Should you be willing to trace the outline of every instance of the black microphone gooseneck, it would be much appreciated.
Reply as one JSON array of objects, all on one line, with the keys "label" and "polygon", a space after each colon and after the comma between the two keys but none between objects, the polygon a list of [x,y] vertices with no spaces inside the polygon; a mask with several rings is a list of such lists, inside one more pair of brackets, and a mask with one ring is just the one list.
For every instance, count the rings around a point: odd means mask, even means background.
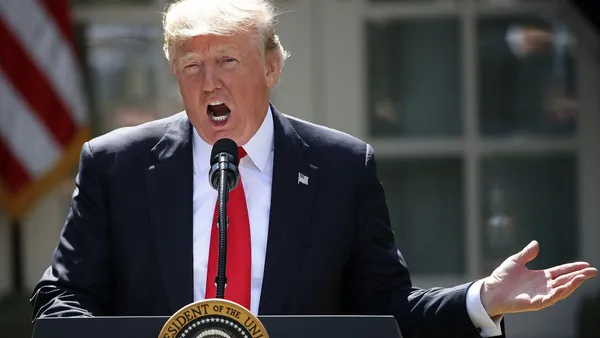
[{"label": "black microphone gooseneck", "polygon": [[229,196],[229,192],[237,186],[239,179],[238,164],[239,160],[239,156],[237,144],[230,139],[225,138],[216,141],[212,149],[210,161],[209,182],[213,188],[218,191],[218,216],[217,223],[219,231],[219,239],[218,262],[217,275],[215,280],[216,286],[216,298],[224,299],[225,288],[227,283],[226,270],[227,236],[228,223],[227,210],[227,203]]}]

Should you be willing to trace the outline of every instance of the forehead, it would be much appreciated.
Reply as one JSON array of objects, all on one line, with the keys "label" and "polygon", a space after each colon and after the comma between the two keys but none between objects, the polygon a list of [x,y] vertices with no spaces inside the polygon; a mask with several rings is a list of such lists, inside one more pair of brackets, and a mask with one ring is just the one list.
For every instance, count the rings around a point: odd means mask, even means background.
[{"label": "forehead", "polygon": [[246,34],[238,34],[231,36],[217,36],[213,35],[201,36],[197,36],[193,38],[181,47],[181,60],[192,58],[206,58],[214,55],[229,54],[240,54],[249,52],[253,44],[252,38],[244,35]]}]

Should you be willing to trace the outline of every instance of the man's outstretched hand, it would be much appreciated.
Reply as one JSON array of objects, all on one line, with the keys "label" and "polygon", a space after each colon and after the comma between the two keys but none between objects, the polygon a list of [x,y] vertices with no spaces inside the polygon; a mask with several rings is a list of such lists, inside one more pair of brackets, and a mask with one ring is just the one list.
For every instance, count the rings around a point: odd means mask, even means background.
[{"label": "man's outstretched hand", "polygon": [[550,306],[567,297],[579,287],[585,280],[597,275],[598,271],[585,262],[570,263],[543,270],[530,270],[524,265],[537,257],[539,250],[539,245],[537,241],[533,241],[520,252],[515,254],[508,258],[488,277],[484,281],[481,291],[481,300],[484,307],[491,318],[506,314],[539,310]]}]

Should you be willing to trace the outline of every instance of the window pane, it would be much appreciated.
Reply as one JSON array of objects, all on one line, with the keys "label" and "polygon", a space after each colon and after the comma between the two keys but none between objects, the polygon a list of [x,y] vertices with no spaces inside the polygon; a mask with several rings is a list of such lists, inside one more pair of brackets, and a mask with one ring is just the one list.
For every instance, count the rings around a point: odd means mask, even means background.
[{"label": "window pane", "polygon": [[84,31],[86,62],[91,83],[93,108],[96,119],[96,132],[103,133],[118,127],[137,124],[151,120],[156,117],[157,92],[156,83],[156,67],[168,67],[167,61],[160,57],[160,30],[151,26],[136,26],[92,24],[85,26]]},{"label": "window pane", "polygon": [[378,173],[386,192],[391,221],[396,237],[397,244],[413,273],[422,274],[464,274],[464,233],[462,164],[460,159],[386,160],[378,160]]},{"label": "window pane", "polygon": [[538,240],[541,249],[539,255],[529,266],[534,269],[545,268],[575,259],[577,254],[576,248],[578,223],[577,214],[577,182],[574,156],[564,155],[517,158],[486,158],[482,165],[482,180],[481,203],[483,220],[482,243],[484,262],[483,273],[489,273],[507,256],[519,251],[532,240]]},{"label": "window pane", "polygon": [[480,123],[481,132],[486,135],[535,134],[570,134],[574,133],[578,108],[578,103],[575,85],[575,67],[572,53],[573,49],[573,41],[565,27],[557,22],[551,23],[536,19],[512,18],[486,18],[479,22],[479,50]]},{"label": "window pane", "polygon": [[371,136],[455,136],[460,134],[462,124],[460,110],[461,87],[459,58],[460,50],[458,22],[453,18],[448,19],[433,19],[413,21],[397,21],[367,24],[367,34],[368,84],[366,90],[368,94],[369,127]]}]

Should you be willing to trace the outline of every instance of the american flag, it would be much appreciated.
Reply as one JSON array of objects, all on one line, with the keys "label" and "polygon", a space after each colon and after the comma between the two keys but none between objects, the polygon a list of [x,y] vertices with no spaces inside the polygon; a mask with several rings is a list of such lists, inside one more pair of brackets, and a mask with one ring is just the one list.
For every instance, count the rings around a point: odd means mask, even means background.
[{"label": "american flag", "polygon": [[85,96],[75,45],[74,30],[70,16],[68,0],[0,0],[0,203],[13,219],[20,219],[27,213],[36,200],[64,178],[77,161],[81,146],[88,136],[88,120]]}]

